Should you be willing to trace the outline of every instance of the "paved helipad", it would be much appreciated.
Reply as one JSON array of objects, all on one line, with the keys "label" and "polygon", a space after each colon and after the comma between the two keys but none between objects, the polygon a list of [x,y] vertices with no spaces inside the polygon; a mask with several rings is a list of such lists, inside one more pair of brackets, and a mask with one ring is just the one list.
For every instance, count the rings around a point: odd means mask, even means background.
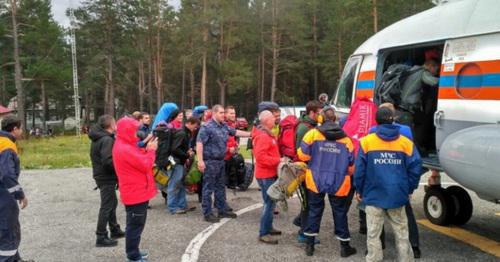
[{"label": "paved helipad", "polygon": [[[299,209],[298,199],[289,200],[289,212],[282,212],[275,217],[275,227],[283,231],[279,245],[271,246],[259,243],[257,237],[260,215],[261,196],[255,184],[246,192],[227,192],[230,206],[242,214],[236,219],[213,225],[202,220],[196,195],[189,196],[189,204],[197,206],[197,210],[186,215],[169,215],[165,211],[163,198],[159,194],[151,203],[153,208],[149,210],[147,223],[143,236],[141,247],[149,251],[151,261],[198,261],[330,261],[334,260],[357,261],[364,261],[365,236],[358,234],[358,213],[354,202],[349,215],[349,221],[352,237],[352,245],[358,249],[358,254],[346,259],[341,259],[339,255],[339,244],[333,237],[333,227],[330,208],[326,208],[320,235],[321,242],[313,258],[305,256],[302,245],[295,241],[297,229],[291,222]],[[35,170],[22,172],[21,182],[29,199],[29,207],[21,212],[22,240],[20,251],[23,257],[43,261],[125,261],[124,240],[119,240],[119,246],[111,248],[95,248],[95,228],[99,203],[99,192],[92,190],[95,186],[90,169],[68,169],[62,170],[39,171]],[[500,249],[500,206],[480,200],[473,192],[474,214],[470,222],[462,228],[466,234],[460,239],[452,238],[442,233],[443,229],[431,229],[419,224],[422,255],[421,261],[498,261],[500,258],[491,254]],[[423,186],[413,196],[413,204],[417,219],[424,219],[422,206]],[[388,247],[384,253],[387,260],[396,260],[392,234],[388,233],[387,238]],[[479,236],[486,240],[484,251],[466,243],[478,241]],[[116,213],[120,224],[125,225],[125,212],[121,203]],[[444,183],[453,183],[450,179],[443,178]]]}]

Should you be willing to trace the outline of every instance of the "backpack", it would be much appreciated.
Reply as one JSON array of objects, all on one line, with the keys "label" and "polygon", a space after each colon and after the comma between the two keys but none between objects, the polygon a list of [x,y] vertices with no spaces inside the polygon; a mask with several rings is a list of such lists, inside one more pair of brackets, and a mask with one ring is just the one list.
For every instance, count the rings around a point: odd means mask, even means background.
[{"label": "backpack", "polygon": [[374,102],[378,105],[388,102],[396,106],[401,105],[401,95],[404,83],[408,76],[419,70],[419,68],[412,70],[412,67],[407,65],[401,64],[393,64],[386,70],[382,76],[382,79],[379,85],[375,88],[374,93]]},{"label": "backpack", "polygon": [[232,155],[230,159],[226,161],[226,186],[233,185],[238,187],[242,191],[247,190],[253,180],[253,167],[251,164],[247,164],[241,154]]},{"label": "backpack", "polygon": [[172,149],[172,143],[173,139],[176,129],[175,129],[168,125],[167,126],[161,125],[157,127],[157,128],[153,130],[153,135],[158,138],[158,147],[156,151],[156,158],[155,162],[156,166],[162,169],[167,169],[173,163],[170,161],[170,157]]},{"label": "backpack", "polygon": [[352,105],[350,111],[344,124],[342,128],[346,134],[350,137],[354,145],[355,150],[355,154],[357,157],[357,151],[359,147],[359,140],[368,134],[371,127],[377,124],[376,123],[375,114],[376,116],[377,107],[374,102],[370,101],[368,98],[364,97],[362,98],[357,98]]},{"label": "backpack", "polygon": [[297,128],[300,123],[304,124],[310,128],[314,127],[307,122],[301,121],[294,115],[288,115],[280,122],[279,127],[280,125],[280,130],[278,138],[278,144],[281,156],[285,156],[293,160],[297,159],[295,144],[296,144],[296,134]]}]

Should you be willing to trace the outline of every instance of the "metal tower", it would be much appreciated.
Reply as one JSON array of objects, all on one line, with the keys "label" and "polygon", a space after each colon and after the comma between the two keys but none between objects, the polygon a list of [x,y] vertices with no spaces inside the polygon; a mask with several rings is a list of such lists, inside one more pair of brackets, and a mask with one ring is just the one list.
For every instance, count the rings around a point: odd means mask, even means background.
[{"label": "metal tower", "polygon": [[76,25],[73,8],[71,5],[70,12],[70,23],[71,41],[72,63],[73,76],[74,102],[75,114],[76,132],[76,136],[80,136],[81,125],[80,106],[78,80],[77,60],[76,55],[76,46],[75,29]]}]

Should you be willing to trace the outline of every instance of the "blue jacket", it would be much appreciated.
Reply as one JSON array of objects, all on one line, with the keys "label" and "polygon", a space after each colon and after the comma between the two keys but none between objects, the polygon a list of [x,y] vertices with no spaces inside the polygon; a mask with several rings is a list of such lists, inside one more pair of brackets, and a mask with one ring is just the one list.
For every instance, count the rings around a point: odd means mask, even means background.
[{"label": "blue jacket", "polygon": [[9,195],[4,193],[9,193],[14,199],[19,200],[24,198],[24,193],[18,181],[20,173],[20,162],[17,153],[17,147],[15,143],[15,138],[9,133],[0,130],[0,195],[2,196]]},{"label": "blue jacket", "polygon": [[297,152],[298,158],[302,161],[306,161],[308,165],[305,181],[308,189],[316,193],[321,193],[334,194],[341,197],[347,196],[351,189],[352,185],[351,181],[352,167],[354,163],[354,147],[351,140],[344,132],[339,125],[333,122],[326,122],[318,128],[313,128],[306,133]]},{"label": "blue jacket", "polygon": [[404,136],[400,135],[400,127],[392,124],[386,124],[377,126],[376,133],[370,134],[360,140],[360,147],[355,165],[354,182],[357,192],[361,195],[363,204],[377,207],[385,209],[397,208],[406,205],[409,201],[409,196],[418,186],[421,174],[422,164],[419,153],[412,141]]},{"label": "blue jacket", "polygon": [[[413,141],[413,137],[411,129],[409,126],[397,123],[392,123],[396,126],[400,127],[399,131],[402,136],[404,136]],[[369,134],[377,132],[376,131],[377,126],[370,127]]]}]

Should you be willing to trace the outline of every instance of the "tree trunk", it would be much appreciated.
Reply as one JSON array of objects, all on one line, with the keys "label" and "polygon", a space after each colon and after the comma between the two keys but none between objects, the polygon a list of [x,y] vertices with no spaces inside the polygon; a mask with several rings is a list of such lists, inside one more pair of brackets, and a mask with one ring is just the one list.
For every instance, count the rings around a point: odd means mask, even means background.
[{"label": "tree trunk", "polygon": [[275,101],[276,88],[277,74],[278,66],[280,38],[278,30],[278,24],[277,20],[278,14],[278,0],[273,0],[272,3],[273,4],[272,11],[272,49],[273,53],[272,68],[272,75],[271,92],[271,96],[270,100]]},{"label": "tree trunk", "polygon": [[207,100],[206,97],[207,67],[206,62],[207,58],[208,32],[208,28],[207,15],[207,11],[208,5],[207,0],[203,0],[203,12],[205,25],[203,27],[203,45],[202,66],[202,75],[200,93],[201,100],[201,104],[206,105]]},{"label": "tree trunk", "polygon": [[12,16],[12,29],[14,45],[14,51],[15,73],[15,85],[17,93],[17,106],[16,108],[18,116],[22,122],[22,128],[26,130],[26,121],[25,104],[25,100],[24,89],[21,82],[22,76],[22,70],[20,62],[19,51],[18,35],[17,12],[17,0],[11,0]]},{"label": "tree trunk", "polygon": [[152,69],[152,57],[150,54],[150,58],[148,61],[148,87],[149,113],[152,114],[153,114],[154,110],[153,92],[152,87],[153,83],[152,76],[153,78]]},{"label": "tree trunk", "polygon": [[4,71],[5,70],[0,71],[2,72],[1,90],[1,97],[0,104],[5,105],[3,106],[8,106],[8,104],[6,102],[6,75]]},{"label": "tree trunk", "polygon": [[339,31],[339,36],[337,40],[337,44],[338,58],[338,78],[340,81],[340,79],[342,75],[343,68],[342,49],[342,32]]},{"label": "tree trunk", "polygon": [[317,61],[318,46],[317,25],[317,17],[316,12],[317,6],[314,6],[315,10],[314,9],[313,20],[313,70],[313,88],[314,98],[318,97],[318,74],[319,74],[318,70]]},{"label": "tree trunk", "polygon": [[374,33],[377,33],[378,31],[378,17],[377,4],[377,0],[372,0],[372,4],[373,12],[372,10],[373,17]]},{"label": "tree trunk", "polygon": [[195,78],[194,69],[194,65],[191,65],[190,68],[190,90],[191,108],[194,108],[195,104]]},{"label": "tree trunk", "polygon": [[144,111],[144,104],[145,86],[145,79],[144,66],[144,62],[142,61],[140,62],[138,62],[138,78],[139,98],[139,109],[140,111]]},{"label": "tree trunk", "polygon": [[181,92],[181,108],[184,109],[185,107],[185,82],[186,74],[185,63],[185,59],[183,59],[182,66],[182,75]]},{"label": "tree trunk", "polygon": [[105,101],[106,100],[105,114],[108,114],[112,116],[115,116],[115,101],[114,92],[113,73],[112,55],[108,54],[106,57],[107,62],[107,66],[106,91]]},{"label": "tree trunk", "polygon": [[260,76],[261,74],[260,83],[261,88],[260,91],[260,101],[264,101],[265,97],[265,51],[264,32],[264,18],[263,11],[264,13],[264,8],[263,6],[261,17],[261,26],[260,24],[261,30],[261,55],[260,64],[261,62],[260,69]]},{"label": "tree trunk", "polygon": [[41,80],[41,91],[42,109],[42,124],[44,132],[46,129],[47,131],[47,126],[46,122],[48,118],[48,109],[47,96],[45,87],[44,80]]},{"label": "tree trunk", "polygon": [[[164,101],[163,78],[163,65],[162,61],[163,59],[163,55],[161,43],[161,38],[160,34],[162,26],[161,25],[161,20],[160,5],[158,7],[158,19],[157,23],[156,42],[155,63],[154,64],[155,78],[155,82],[157,94],[157,109],[159,110]],[[157,4],[159,5],[159,0]]]}]

